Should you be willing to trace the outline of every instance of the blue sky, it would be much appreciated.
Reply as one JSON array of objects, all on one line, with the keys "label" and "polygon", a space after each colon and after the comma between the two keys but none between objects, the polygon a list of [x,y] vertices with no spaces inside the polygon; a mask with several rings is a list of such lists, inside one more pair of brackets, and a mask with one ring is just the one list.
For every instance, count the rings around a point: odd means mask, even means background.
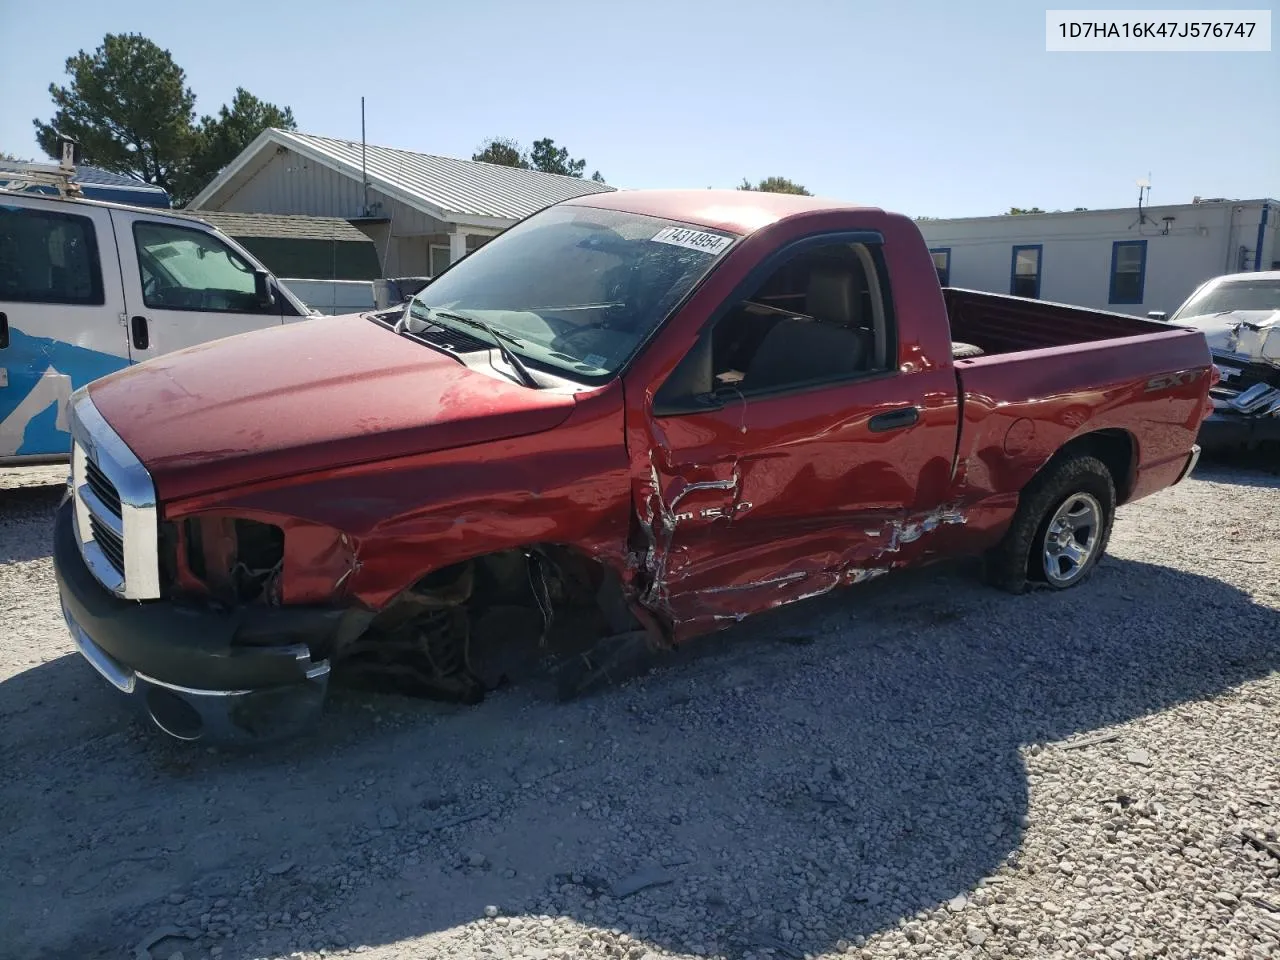
[{"label": "blue sky", "polygon": [[[186,71],[200,112],[214,112],[240,84],[264,99],[291,106],[303,132],[359,140],[359,96],[366,96],[369,142],[465,158],[488,136],[511,136],[525,143],[549,135],[616,185],[627,187],[728,187],[774,174],[790,177],[822,195],[875,204],[919,217],[998,214],[1012,205],[1054,208],[1128,206],[1136,201],[1135,180],[1151,172],[1151,204],[1188,202],[1193,195],[1245,198],[1280,195],[1280,53],[1234,54],[1045,53],[1044,5],[1021,2],[898,2],[877,4],[830,0],[686,0],[395,2],[336,0],[221,0],[217,4],[63,0],[44,22],[20,0],[0,0],[0,34],[7,40],[0,64],[0,151],[36,155],[31,118],[52,116],[47,84],[65,82],[65,57],[97,46],[106,32],[141,32],[169,50]],[[1263,5],[1197,2],[1199,9]]]}]

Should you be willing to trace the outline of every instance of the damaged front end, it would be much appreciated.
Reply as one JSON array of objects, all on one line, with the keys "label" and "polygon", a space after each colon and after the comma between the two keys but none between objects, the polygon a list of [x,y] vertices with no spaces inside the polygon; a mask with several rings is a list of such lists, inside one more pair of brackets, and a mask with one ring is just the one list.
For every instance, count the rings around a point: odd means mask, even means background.
[{"label": "damaged front end", "polygon": [[[339,532],[310,525],[204,515],[162,524],[162,579],[169,599],[239,612],[251,620],[271,609],[285,615],[300,604],[320,604],[332,610],[341,628],[323,624],[315,634],[303,638],[311,662],[330,664],[336,686],[463,704],[480,703],[486,693],[517,679],[550,682],[558,698],[577,695],[623,673],[637,655],[663,647],[661,632],[644,627],[626,599],[619,577],[612,569],[572,548],[549,543],[489,554],[431,572],[372,611],[348,588],[361,566],[359,542]],[[254,638],[241,636],[235,645],[252,644]]]},{"label": "damaged front end", "polygon": [[72,495],[59,509],[54,524],[54,564],[64,616],[73,640],[83,656],[108,682],[135,701],[144,714],[165,732],[182,740],[265,741],[287,736],[312,725],[326,696],[332,666],[324,651],[339,648],[346,638],[361,633],[371,617],[360,609],[317,604],[277,605],[271,601],[273,577],[255,562],[272,551],[258,530],[207,545],[204,556],[238,542],[241,548],[228,550],[224,577],[208,574],[221,590],[200,594],[191,587],[199,582],[178,549],[182,536],[172,529],[160,535],[163,577],[161,597],[141,603],[106,590],[82,551],[83,541],[75,515],[78,498]]},{"label": "damaged front end", "polygon": [[[615,569],[578,549],[550,543],[499,551],[437,569],[384,601],[361,589],[362,549],[386,563],[386,541],[359,539],[326,526],[285,517],[200,514],[157,521],[158,590],[141,602],[107,589],[86,560],[75,514],[94,492],[75,482],[55,521],[55,567],[67,625],[81,653],[104,678],[133,699],[156,725],[177,739],[259,743],[288,737],[312,727],[333,685],[472,705],[505,683],[535,681],[563,700],[632,674],[668,643],[661,631],[632,606]],[[133,538],[117,553],[127,568]]]},{"label": "damaged front end", "polygon": [[1254,448],[1264,444],[1280,442],[1280,311],[1265,320],[1241,321],[1231,326],[1224,336],[1209,338],[1212,355],[1219,380],[1209,391],[1213,410],[1201,426],[1199,443],[1208,450],[1238,447]]}]

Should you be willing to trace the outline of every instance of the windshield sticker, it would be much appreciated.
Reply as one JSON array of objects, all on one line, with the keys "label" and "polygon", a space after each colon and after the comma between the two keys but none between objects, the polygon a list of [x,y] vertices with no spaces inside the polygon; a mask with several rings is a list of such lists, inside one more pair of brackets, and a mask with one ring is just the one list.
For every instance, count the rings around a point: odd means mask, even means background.
[{"label": "windshield sticker", "polygon": [[607,361],[607,358],[603,356],[595,354],[590,354],[584,358],[584,362],[589,365],[598,368],[603,369]]},{"label": "windshield sticker", "polygon": [[731,238],[707,232],[677,227],[671,227],[661,231],[651,239],[655,242],[670,244],[700,251],[715,255],[722,253],[732,242]]}]

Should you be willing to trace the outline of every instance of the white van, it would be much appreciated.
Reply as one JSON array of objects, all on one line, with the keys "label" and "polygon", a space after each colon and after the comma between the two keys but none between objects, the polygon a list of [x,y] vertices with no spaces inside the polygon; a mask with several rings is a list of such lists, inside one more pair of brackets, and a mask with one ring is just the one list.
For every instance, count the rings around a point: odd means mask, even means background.
[{"label": "white van", "polygon": [[70,393],[93,379],[171,351],[247,331],[305,319],[316,314],[265,270],[251,254],[211,226],[185,214],[157,209],[0,190],[0,466],[66,461],[71,450],[66,417]]}]

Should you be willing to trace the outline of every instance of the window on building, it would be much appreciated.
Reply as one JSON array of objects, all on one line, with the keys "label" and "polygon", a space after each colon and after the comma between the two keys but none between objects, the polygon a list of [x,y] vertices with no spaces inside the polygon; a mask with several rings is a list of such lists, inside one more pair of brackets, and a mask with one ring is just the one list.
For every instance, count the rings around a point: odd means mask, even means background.
[{"label": "window on building", "polygon": [[137,221],[133,229],[144,303],[151,309],[190,310],[205,312],[258,313],[278,313],[280,307],[261,304],[256,297],[254,269],[251,264],[210,232],[166,223]]},{"label": "window on building", "polygon": [[950,285],[950,259],[951,253],[950,248],[935,248],[930,251],[938,277],[940,285],[945,287]]},{"label": "window on building", "polygon": [[0,301],[81,305],[99,305],[105,303],[101,272],[93,224],[89,218],[62,213],[22,208],[0,209]]},{"label": "window on building", "polygon": [[1013,295],[1031,298],[1039,298],[1040,292],[1042,245],[1022,245],[1012,247],[1010,291]]},{"label": "window on building", "polygon": [[1108,304],[1142,304],[1144,297],[1146,246],[1146,240],[1118,241],[1113,243]]},{"label": "window on building", "polygon": [[445,270],[450,264],[450,250],[449,246],[435,245],[430,246],[430,272],[432,277],[437,276]]}]

